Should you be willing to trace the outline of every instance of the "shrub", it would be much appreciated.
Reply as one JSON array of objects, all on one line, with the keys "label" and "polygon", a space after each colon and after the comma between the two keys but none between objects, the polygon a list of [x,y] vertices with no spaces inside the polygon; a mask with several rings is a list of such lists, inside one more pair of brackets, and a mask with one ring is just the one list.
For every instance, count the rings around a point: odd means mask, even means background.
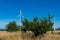
[{"label": "shrub", "polygon": [[9,22],[6,26],[6,30],[12,32],[18,31],[19,29],[19,25],[18,27],[15,21],[12,22]]}]

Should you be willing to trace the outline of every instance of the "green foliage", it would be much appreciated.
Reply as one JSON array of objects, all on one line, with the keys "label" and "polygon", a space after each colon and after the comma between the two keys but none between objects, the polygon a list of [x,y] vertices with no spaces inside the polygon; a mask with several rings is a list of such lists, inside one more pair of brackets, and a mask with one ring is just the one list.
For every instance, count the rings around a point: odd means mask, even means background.
[{"label": "green foliage", "polygon": [[47,19],[47,17],[42,17],[40,20],[38,17],[34,17],[33,19],[29,21],[26,19],[25,18],[22,22],[24,27],[21,29],[25,29],[21,31],[26,31],[24,32],[28,31],[32,31],[37,38],[38,35],[42,35],[48,31],[52,31],[53,34],[53,28],[52,28],[54,23],[53,23],[51,19],[54,17],[49,14]]},{"label": "green foliage", "polygon": [[15,21],[11,22],[8,22],[10,23],[6,25],[6,30],[12,32],[18,31],[19,29],[19,25],[18,27]]}]

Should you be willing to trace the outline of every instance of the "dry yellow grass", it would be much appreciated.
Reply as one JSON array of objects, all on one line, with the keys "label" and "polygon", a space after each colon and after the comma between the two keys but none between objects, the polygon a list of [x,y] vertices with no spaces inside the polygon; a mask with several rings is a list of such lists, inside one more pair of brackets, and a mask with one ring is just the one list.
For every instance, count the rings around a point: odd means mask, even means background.
[{"label": "dry yellow grass", "polygon": [[0,40],[22,40],[21,36],[21,32],[12,32],[0,31]]},{"label": "dry yellow grass", "polygon": [[[22,34],[22,33],[18,31],[19,32],[12,32],[0,31],[0,40],[24,40],[22,39],[27,40],[32,40],[32,39],[31,35],[33,34],[26,33],[25,32],[23,37]],[[48,34],[50,33],[46,34],[45,33],[44,37],[40,38],[39,36],[37,39],[40,40],[60,40],[60,35],[58,34]],[[35,39],[33,40],[36,40],[36,37]],[[29,36],[30,36],[30,37],[29,38]]]},{"label": "dry yellow grass", "polygon": [[47,34],[40,40],[60,40],[60,35],[58,34]]}]

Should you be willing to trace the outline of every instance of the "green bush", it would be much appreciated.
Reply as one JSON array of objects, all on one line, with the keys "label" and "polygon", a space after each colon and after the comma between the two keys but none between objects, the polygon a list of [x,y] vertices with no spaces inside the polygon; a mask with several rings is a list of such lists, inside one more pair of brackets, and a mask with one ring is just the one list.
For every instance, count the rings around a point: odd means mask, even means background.
[{"label": "green bush", "polygon": [[9,22],[6,26],[6,30],[12,32],[18,31],[19,29],[19,25],[18,27],[15,21],[12,22]]},{"label": "green bush", "polygon": [[53,32],[53,28],[52,28],[54,23],[53,23],[51,19],[54,17],[49,14],[48,17],[47,19],[47,17],[43,17],[40,19],[37,17],[35,17],[31,20],[26,19],[22,20],[23,26],[25,27],[21,28],[24,30],[21,30],[25,32],[28,31],[32,31],[34,34],[34,36],[38,37],[36,36],[41,35],[42,35],[46,33],[47,31],[51,31],[52,34]]}]

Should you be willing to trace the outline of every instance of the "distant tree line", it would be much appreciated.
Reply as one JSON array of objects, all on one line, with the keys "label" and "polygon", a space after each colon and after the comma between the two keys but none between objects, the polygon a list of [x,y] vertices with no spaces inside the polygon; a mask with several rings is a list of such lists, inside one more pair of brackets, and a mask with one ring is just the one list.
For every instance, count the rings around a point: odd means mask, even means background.
[{"label": "distant tree line", "polygon": [[60,31],[60,28],[55,29],[58,30]]},{"label": "distant tree line", "polygon": [[0,29],[0,31],[6,31],[6,29]]}]

